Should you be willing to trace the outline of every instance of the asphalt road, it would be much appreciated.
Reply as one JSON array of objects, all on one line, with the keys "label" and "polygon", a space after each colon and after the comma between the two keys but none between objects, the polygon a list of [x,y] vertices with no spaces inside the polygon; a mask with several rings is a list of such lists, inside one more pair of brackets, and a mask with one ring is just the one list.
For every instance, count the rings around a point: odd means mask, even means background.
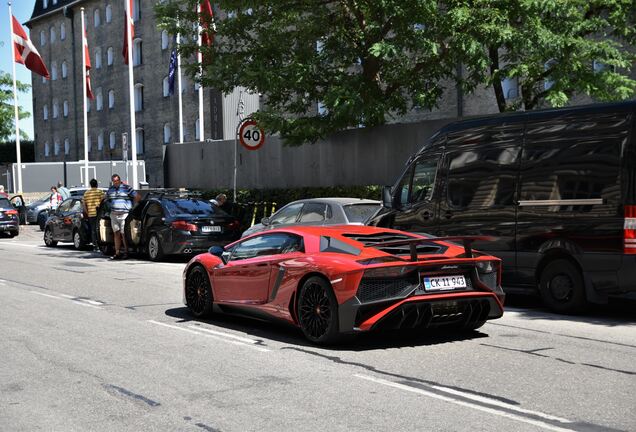
[{"label": "asphalt road", "polygon": [[92,252],[75,252],[71,246],[45,248],[38,228],[28,227],[15,239],[0,239],[0,431],[282,431],[286,430],[329,431],[636,431],[636,308],[622,303],[601,308],[582,318],[552,315],[530,300],[514,300],[503,318],[489,323],[467,337],[439,331],[417,336],[387,335],[364,335],[332,349],[309,345],[295,328],[243,318],[222,316],[208,321],[191,320],[181,302],[181,274],[185,262],[152,263],[136,259],[112,262]]}]

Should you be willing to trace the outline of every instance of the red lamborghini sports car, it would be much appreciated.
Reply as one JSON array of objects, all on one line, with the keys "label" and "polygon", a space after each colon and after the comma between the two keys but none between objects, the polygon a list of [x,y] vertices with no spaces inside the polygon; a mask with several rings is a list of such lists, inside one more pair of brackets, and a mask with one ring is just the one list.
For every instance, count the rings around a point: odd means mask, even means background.
[{"label": "red lamborghini sports car", "polygon": [[415,329],[443,326],[465,329],[477,329],[488,320],[503,316],[504,293],[501,288],[501,266],[500,259],[471,250],[471,243],[487,237],[427,237],[395,230],[365,226],[312,227],[297,226],[254,234],[221,248],[215,247],[193,258],[185,268],[183,276],[184,303],[195,317],[206,317],[217,311],[245,314],[283,320],[300,327],[306,338],[315,343],[331,343],[341,334],[387,329]]}]

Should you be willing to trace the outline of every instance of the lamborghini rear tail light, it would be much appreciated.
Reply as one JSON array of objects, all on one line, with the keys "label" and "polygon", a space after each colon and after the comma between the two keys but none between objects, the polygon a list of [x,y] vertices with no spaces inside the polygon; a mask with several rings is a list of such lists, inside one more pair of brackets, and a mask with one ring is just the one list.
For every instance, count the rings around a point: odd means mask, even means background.
[{"label": "lamborghini rear tail light", "polygon": [[175,221],[171,223],[171,227],[174,229],[186,231],[198,231],[198,229],[197,225],[189,223],[188,221]]},{"label": "lamborghini rear tail light", "polygon": [[636,205],[626,205],[624,211],[624,254],[636,254]]}]

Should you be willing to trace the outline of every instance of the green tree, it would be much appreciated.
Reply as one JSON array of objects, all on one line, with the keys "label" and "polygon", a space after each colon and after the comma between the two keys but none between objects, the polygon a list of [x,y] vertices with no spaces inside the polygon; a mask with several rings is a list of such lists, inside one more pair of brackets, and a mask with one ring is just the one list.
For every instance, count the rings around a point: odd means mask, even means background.
[{"label": "green tree", "polygon": [[[466,8],[463,1],[448,0],[442,8],[436,1],[406,0],[223,0],[216,3],[220,9],[230,14],[216,22],[218,33],[212,48],[203,50],[205,65],[200,80],[205,85],[227,93],[237,86],[261,93],[267,103],[255,116],[261,126],[270,132],[279,133],[290,145],[314,141],[332,132],[361,125],[373,126],[385,123],[391,117],[402,115],[412,108],[431,109],[437,105],[446,86],[455,86],[456,63],[461,60],[481,70],[487,66],[482,45],[468,30],[483,12]],[[162,27],[174,34],[180,33],[184,40],[181,50],[185,60],[190,59],[187,71],[196,76],[198,67],[193,61],[196,50],[196,0],[170,0],[156,4],[156,12]],[[470,75],[464,84],[469,90],[475,84]],[[317,112],[318,103],[326,110]]]},{"label": "green tree", "polygon": [[[528,110],[547,105],[556,107],[563,106],[576,94],[585,94],[602,101],[621,100],[633,97],[636,89],[636,81],[630,79],[629,74],[636,58],[634,47],[636,28],[636,3],[632,0],[479,0],[477,6],[492,11],[484,15],[496,20],[500,31],[491,33],[483,42],[488,48],[489,73],[485,81],[493,87],[500,111],[523,109]],[[517,80],[520,93],[517,99],[507,100],[502,89],[502,79]]]},{"label": "green tree", "polygon": [[[11,75],[0,70],[0,141],[5,141],[15,134],[15,113],[14,109],[13,80]],[[29,85],[17,81],[17,88],[19,92],[25,92],[29,89]],[[27,118],[31,115],[19,106],[19,119],[23,119]],[[21,138],[28,139],[27,135],[22,129],[20,134]]]}]

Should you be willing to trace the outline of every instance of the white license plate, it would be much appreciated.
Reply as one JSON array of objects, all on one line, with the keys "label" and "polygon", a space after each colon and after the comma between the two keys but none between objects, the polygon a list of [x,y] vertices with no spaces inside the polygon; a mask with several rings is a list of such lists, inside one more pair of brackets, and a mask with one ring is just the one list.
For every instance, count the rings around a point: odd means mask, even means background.
[{"label": "white license plate", "polygon": [[203,226],[201,230],[203,233],[220,232],[222,231],[222,227],[220,226]]},{"label": "white license plate", "polygon": [[451,290],[463,288],[467,288],[466,278],[462,275],[453,275],[451,276],[427,277],[423,277],[422,280],[425,291],[434,291]]}]

